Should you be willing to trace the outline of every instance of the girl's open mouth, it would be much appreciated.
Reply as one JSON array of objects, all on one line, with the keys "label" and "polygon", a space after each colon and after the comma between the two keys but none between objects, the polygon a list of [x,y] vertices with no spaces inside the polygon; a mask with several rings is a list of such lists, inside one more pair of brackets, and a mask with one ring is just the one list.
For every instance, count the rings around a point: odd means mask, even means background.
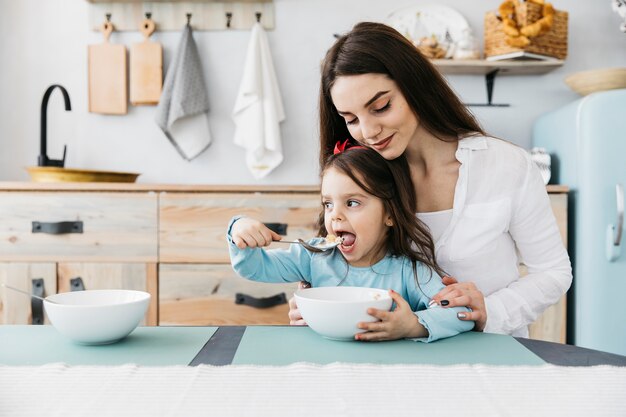
[{"label": "girl's open mouth", "polygon": [[352,233],[348,232],[338,232],[337,235],[341,237],[343,240],[340,246],[340,248],[346,250],[350,250],[354,244],[356,239],[356,235]]}]

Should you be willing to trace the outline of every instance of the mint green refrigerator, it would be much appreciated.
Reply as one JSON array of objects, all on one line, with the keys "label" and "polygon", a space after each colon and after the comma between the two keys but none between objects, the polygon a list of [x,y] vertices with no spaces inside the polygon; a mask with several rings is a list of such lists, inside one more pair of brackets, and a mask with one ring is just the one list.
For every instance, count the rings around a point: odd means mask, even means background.
[{"label": "mint green refrigerator", "polygon": [[570,186],[568,231],[569,237],[568,249],[572,260],[574,278],[572,287],[568,294],[568,343],[618,354],[626,355],[626,259],[624,221],[624,187],[626,183],[626,88],[591,94],[539,118],[533,126],[533,146],[545,148],[552,158],[552,182]]}]

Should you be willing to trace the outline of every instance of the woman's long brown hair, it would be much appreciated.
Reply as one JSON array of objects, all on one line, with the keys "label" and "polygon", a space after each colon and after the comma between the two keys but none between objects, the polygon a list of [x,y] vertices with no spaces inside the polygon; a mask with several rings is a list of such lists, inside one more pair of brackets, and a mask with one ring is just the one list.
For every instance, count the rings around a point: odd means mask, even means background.
[{"label": "woman's long brown hair", "polygon": [[485,134],[472,114],[459,99],[436,68],[402,35],[393,28],[379,23],[363,22],[358,24],[348,33],[340,37],[328,51],[322,64],[322,72],[319,101],[320,123],[320,167],[323,167],[326,160],[332,154],[336,142],[351,138],[344,119],[338,114],[331,97],[330,91],[337,77],[349,75],[374,74],[384,74],[395,82],[421,124],[432,134],[438,137],[456,137],[474,134]]},{"label": "woman's long brown hair", "polygon": [[[381,200],[386,211],[391,217],[393,224],[389,229],[387,240],[387,252],[395,256],[406,256],[412,261],[413,269],[417,280],[416,267],[418,262],[423,264],[443,277],[445,273],[437,264],[435,256],[434,243],[427,227],[416,216],[414,212],[416,205],[416,194],[411,180],[408,163],[404,155],[390,161],[385,160],[378,152],[368,148],[351,148],[328,158],[322,171],[322,176],[329,168],[334,168],[348,176],[361,188],[367,193]],[[323,211],[322,209],[320,231],[320,236],[326,236],[327,232],[323,220]]]}]

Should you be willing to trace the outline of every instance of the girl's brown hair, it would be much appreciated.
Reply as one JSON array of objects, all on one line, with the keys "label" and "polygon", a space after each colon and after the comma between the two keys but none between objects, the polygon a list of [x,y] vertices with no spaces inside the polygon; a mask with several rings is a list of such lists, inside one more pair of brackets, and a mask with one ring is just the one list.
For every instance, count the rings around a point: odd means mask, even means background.
[{"label": "girl's brown hair", "polygon": [[322,72],[319,101],[320,121],[320,167],[324,166],[325,161],[332,153],[336,142],[351,138],[344,119],[339,115],[332,101],[330,91],[337,77],[350,75],[373,74],[385,74],[396,83],[407,102],[422,125],[432,134],[438,137],[456,137],[484,133],[479,124],[471,113],[459,99],[436,68],[403,36],[393,28],[379,23],[363,22],[358,24],[348,33],[340,37],[328,51],[322,65]]},{"label": "girl's brown hair", "polygon": [[[322,176],[328,169],[333,168],[345,174],[367,193],[382,200],[386,212],[391,216],[393,224],[389,229],[387,240],[387,250],[391,255],[408,257],[412,261],[414,272],[416,272],[416,263],[420,262],[443,277],[446,273],[439,267],[436,261],[433,241],[428,229],[415,215],[416,199],[415,191],[410,176],[408,163],[404,155],[390,161],[385,160],[378,152],[368,148],[350,148],[328,158],[322,170]],[[323,220],[324,214],[322,210],[320,226],[320,236],[326,236],[327,232]]]}]

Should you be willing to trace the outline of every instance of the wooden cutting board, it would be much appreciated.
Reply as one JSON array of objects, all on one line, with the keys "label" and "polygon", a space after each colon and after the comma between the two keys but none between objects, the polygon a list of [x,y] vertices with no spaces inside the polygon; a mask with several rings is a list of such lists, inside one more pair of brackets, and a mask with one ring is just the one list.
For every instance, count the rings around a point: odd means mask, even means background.
[{"label": "wooden cutting board", "polygon": [[89,111],[95,113],[120,115],[127,113],[127,102],[126,49],[124,45],[109,43],[109,38],[114,26],[108,21],[102,25],[101,30],[104,36],[103,44],[88,45],[88,77]]},{"label": "wooden cutting board", "polygon": [[163,78],[162,63],[162,47],[160,43],[150,41],[149,38],[155,29],[155,22],[148,18],[142,22],[140,30],[144,36],[144,42],[132,44],[130,50],[130,100],[132,105],[157,105],[161,96]]}]

